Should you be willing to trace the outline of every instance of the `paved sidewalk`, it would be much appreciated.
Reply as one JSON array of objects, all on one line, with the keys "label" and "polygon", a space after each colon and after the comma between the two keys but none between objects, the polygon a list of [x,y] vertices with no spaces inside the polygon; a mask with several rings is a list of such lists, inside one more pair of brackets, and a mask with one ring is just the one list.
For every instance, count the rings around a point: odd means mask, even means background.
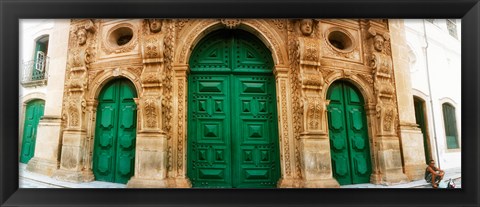
[{"label": "paved sidewalk", "polygon": [[[423,179],[419,180],[413,181],[407,183],[403,183],[392,185],[381,185],[368,183],[364,184],[346,185],[341,186],[341,188],[431,188],[431,185],[428,183]],[[441,182],[448,180],[451,178],[453,179],[457,185],[456,187],[458,188],[462,187],[456,183],[461,183],[461,168],[452,168],[450,169],[444,169],[445,173],[444,178]]]},{"label": "paved sidewalk", "polygon": [[62,181],[43,175],[35,173],[30,172],[26,170],[26,164],[19,163],[19,188],[124,188],[127,186],[124,184],[97,181],[82,183],[74,183],[70,182]]},{"label": "paved sidewalk", "polygon": [[[96,181],[84,183],[76,183],[61,181],[52,178],[47,176],[35,173],[30,172],[26,170],[26,164],[19,163],[19,187],[22,188],[126,188],[126,185],[122,184],[106,182]],[[431,188],[430,184],[423,179],[415,181],[393,185],[380,185],[368,183],[364,184],[346,185],[341,186],[341,188]],[[446,169],[445,172],[444,180],[447,180],[451,178],[455,181],[457,188],[461,188],[461,168],[455,168],[451,169]]]}]

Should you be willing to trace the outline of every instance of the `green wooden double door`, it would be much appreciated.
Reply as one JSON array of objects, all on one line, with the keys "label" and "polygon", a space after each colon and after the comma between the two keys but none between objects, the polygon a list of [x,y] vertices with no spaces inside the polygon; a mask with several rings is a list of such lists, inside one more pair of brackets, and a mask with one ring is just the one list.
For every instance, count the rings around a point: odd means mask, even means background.
[{"label": "green wooden double door", "polygon": [[237,30],[222,30],[211,34],[201,41],[192,53],[192,57],[190,61],[191,73],[188,79],[188,146],[187,159],[188,165],[187,174],[192,183],[193,187],[216,188],[262,188],[275,187],[280,175],[277,116],[275,88],[275,80],[272,73],[273,62],[270,51],[254,36],[245,32]]},{"label": "green wooden double door", "polygon": [[351,84],[347,82],[338,81],[331,84],[326,96],[330,101],[328,108],[328,119],[333,175],[341,185],[367,183],[370,181],[371,169],[371,162],[369,146],[368,129],[363,98],[357,89]]},{"label": "green wooden double door", "polygon": [[28,103],[26,107],[25,115],[24,130],[23,128],[22,146],[20,160],[21,163],[27,163],[34,155],[35,148],[36,142],[36,138],[39,121],[44,114],[44,108],[45,102],[42,100],[33,100]]},{"label": "green wooden double door", "polygon": [[112,81],[105,86],[99,94],[98,102],[94,144],[93,165],[93,171],[96,180],[103,181],[121,183],[126,183],[134,173],[136,129],[136,105],[133,99],[136,97],[136,91],[132,83],[126,79],[118,79]]}]

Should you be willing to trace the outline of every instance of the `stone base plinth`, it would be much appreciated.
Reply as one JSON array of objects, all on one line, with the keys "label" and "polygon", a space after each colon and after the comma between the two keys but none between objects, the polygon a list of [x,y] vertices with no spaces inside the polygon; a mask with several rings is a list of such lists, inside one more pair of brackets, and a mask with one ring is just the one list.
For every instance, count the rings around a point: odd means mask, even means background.
[{"label": "stone base plinth", "polygon": [[301,188],[302,186],[303,181],[301,179],[289,178],[280,178],[280,179],[277,184],[277,187],[280,188]]},{"label": "stone base plinth", "polygon": [[409,124],[403,124],[400,129],[401,133],[401,143],[403,151],[403,157],[405,173],[409,180],[416,180],[424,178],[424,172],[426,167],[425,154],[424,138],[422,133],[420,129],[415,126],[417,125]]},{"label": "stone base plinth", "polygon": [[340,186],[338,182],[338,181],[333,178],[329,179],[325,179],[313,180],[307,180],[303,181],[303,188],[339,188]]},{"label": "stone base plinth", "polygon": [[52,176],[54,173],[58,168],[58,162],[56,161],[47,160],[39,158],[33,157],[28,163],[26,169],[27,170],[31,172],[33,172],[49,176]]},{"label": "stone base plinth", "polygon": [[133,177],[128,181],[127,186],[127,188],[169,188],[168,181],[167,179],[155,180],[157,179],[146,179]]},{"label": "stone base plinth", "polygon": [[168,178],[168,186],[171,188],[191,188],[192,186],[190,180],[187,178]]},{"label": "stone base plinth", "polygon": [[398,184],[407,183],[408,182],[408,178],[401,170],[390,170],[384,173],[383,174],[383,178],[381,183],[379,184],[388,185],[394,185]]},{"label": "stone base plinth", "polygon": [[78,183],[85,182],[90,182],[95,180],[94,175],[92,171],[72,171],[60,169],[58,169],[53,175],[52,177],[55,179],[65,181]]},{"label": "stone base plinth", "polygon": [[405,166],[405,173],[409,180],[416,180],[423,179],[425,175],[425,170],[427,166],[426,164],[419,164],[417,165],[413,165]]}]

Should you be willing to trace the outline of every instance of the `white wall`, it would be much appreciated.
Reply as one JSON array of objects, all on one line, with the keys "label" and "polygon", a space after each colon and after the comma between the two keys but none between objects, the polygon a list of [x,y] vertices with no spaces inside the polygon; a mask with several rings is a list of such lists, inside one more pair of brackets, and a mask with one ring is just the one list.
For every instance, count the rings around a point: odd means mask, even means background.
[{"label": "white wall", "polygon": [[428,122],[428,129],[429,133],[433,159],[438,160],[440,167],[444,169],[461,167],[461,148],[454,150],[447,149],[442,107],[443,103],[447,102],[453,105],[456,110],[457,127],[460,145],[462,140],[461,131],[461,28],[460,20],[456,20],[457,26],[457,33],[458,39],[451,36],[448,32],[445,19],[436,19],[433,24],[427,21],[419,20],[405,20],[406,35],[407,41],[411,49],[409,56],[411,61],[411,70],[412,87],[414,94],[424,99],[426,106],[426,111]]}]

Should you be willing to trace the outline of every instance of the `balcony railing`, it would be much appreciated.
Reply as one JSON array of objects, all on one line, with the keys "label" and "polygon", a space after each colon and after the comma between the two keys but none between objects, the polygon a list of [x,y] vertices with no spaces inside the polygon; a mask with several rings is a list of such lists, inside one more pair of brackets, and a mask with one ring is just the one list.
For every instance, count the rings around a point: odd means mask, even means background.
[{"label": "balcony railing", "polygon": [[36,60],[33,60],[27,61],[22,64],[23,68],[23,76],[21,82],[23,86],[46,85],[48,77],[47,74],[49,62],[49,57],[43,57],[45,58],[40,58]]}]

